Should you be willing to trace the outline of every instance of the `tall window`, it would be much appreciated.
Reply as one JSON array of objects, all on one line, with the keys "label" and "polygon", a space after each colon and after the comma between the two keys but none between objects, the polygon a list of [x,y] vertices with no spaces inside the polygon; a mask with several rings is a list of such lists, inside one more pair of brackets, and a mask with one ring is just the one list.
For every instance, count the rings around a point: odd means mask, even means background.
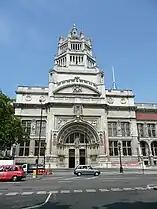
[{"label": "tall window", "polygon": [[121,125],[122,136],[130,136],[130,123],[126,122],[122,122]]},{"label": "tall window", "polygon": [[122,144],[123,155],[126,156],[131,156],[132,154],[131,141],[123,141]]},{"label": "tall window", "polygon": [[117,136],[117,122],[109,122],[108,125],[108,135],[111,136]]},{"label": "tall window", "polygon": [[39,140],[35,140],[35,154],[33,155],[38,156],[38,150],[39,152],[39,156],[44,156],[45,148],[45,140],[41,140],[39,144]]},{"label": "tall window", "polygon": [[109,152],[110,156],[118,156],[118,141],[109,141]]},{"label": "tall window", "polygon": [[157,141],[153,141],[155,142],[152,142],[151,146],[152,154],[153,156],[157,156]]},{"label": "tall window", "polygon": [[155,129],[155,124],[147,124],[148,130],[148,136],[151,137],[155,137],[156,136]]},{"label": "tall window", "polygon": [[[41,128],[41,136],[45,136],[46,134],[46,121],[42,121]],[[40,121],[36,121],[36,135],[39,135],[40,127]]]},{"label": "tall window", "polygon": [[19,152],[19,156],[29,156],[29,155],[30,141],[26,141],[28,142],[24,142],[20,143]]},{"label": "tall window", "polygon": [[25,132],[27,132],[30,136],[31,128],[31,120],[23,120],[22,123],[23,128],[24,126]]},{"label": "tall window", "polygon": [[137,124],[138,132],[138,133],[140,137],[144,137],[144,124],[141,123]]}]

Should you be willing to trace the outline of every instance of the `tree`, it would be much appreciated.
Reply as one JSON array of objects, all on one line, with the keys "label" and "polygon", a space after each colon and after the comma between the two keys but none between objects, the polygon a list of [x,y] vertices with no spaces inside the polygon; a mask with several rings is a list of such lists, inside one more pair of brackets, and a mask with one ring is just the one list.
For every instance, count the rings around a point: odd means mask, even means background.
[{"label": "tree", "polygon": [[10,149],[13,144],[17,144],[21,142],[25,141],[29,139],[29,135],[25,132],[25,130],[22,125],[21,119],[19,117],[15,116],[14,111],[13,100],[1,92],[0,93],[0,151],[5,151],[9,149]]}]

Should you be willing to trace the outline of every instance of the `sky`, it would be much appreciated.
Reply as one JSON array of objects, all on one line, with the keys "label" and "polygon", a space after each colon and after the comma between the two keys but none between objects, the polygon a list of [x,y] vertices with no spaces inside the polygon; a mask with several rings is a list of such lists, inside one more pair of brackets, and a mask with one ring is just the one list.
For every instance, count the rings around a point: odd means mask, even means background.
[{"label": "sky", "polygon": [[85,37],[92,39],[93,47],[93,52],[97,59],[97,65],[104,71],[106,88],[112,88],[112,71],[111,66],[114,65],[117,85],[118,89],[131,89],[135,95],[135,101],[143,103],[152,102],[157,103],[157,11],[157,0],[0,0],[0,87],[4,93],[11,97],[15,98],[15,92],[18,85],[30,85],[43,86],[48,85],[48,71],[52,68],[54,63],[53,59],[57,51],[57,43],[60,35],[66,37],[68,33],[72,28],[73,24],[76,24],[78,30],[83,30]]}]

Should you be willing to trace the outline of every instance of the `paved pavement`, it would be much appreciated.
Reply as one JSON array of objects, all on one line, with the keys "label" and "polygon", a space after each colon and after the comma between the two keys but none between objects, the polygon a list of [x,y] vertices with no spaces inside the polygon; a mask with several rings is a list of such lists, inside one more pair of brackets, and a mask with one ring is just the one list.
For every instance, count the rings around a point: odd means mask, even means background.
[{"label": "paved pavement", "polygon": [[[61,209],[72,208],[86,209],[90,208],[97,209],[101,208],[112,209],[117,208],[121,209],[123,205],[128,209],[130,206],[136,209],[137,205],[144,209],[144,204],[150,209],[152,208],[156,209],[157,205],[153,205],[157,198],[157,191],[154,189],[157,184],[157,175],[150,174],[146,175],[138,174],[117,174],[115,175],[103,174],[98,177],[92,176],[83,176],[79,177],[75,176],[69,172],[69,174],[65,175],[60,175],[46,176],[39,179],[29,179],[25,181],[17,182],[0,182],[0,209],[20,209],[24,208],[29,209],[34,209],[28,206],[40,205],[40,208],[57,208]],[[147,203],[141,203],[137,204],[138,200],[140,202],[151,202],[151,204]]]}]

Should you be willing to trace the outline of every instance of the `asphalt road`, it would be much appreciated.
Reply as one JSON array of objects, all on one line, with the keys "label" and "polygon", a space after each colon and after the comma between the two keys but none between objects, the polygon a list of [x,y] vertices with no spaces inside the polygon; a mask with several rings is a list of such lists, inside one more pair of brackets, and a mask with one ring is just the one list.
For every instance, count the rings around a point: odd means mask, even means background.
[{"label": "asphalt road", "polygon": [[[77,208],[81,209],[85,208],[86,209],[90,208],[97,209],[101,208],[112,209],[116,208],[117,209],[141,208],[143,209],[147,208],[152,209],[150,208],[157,209],[157,191],[152,189],[157,183],[157,175],[150,174],[146,175],[138,174],[121,174],[113,175],[103,174],[98,177],[88,176],[83,176],[79,177],[72,175],[70,172],[69,175],[56,175],[43,177],[40,179],[32,180],[30,179],[25,181],[19,182],[0,182],[0,209],[26,209],[41,208],[68,209]],[[41,207],[32,207],[38,205]]]}]

